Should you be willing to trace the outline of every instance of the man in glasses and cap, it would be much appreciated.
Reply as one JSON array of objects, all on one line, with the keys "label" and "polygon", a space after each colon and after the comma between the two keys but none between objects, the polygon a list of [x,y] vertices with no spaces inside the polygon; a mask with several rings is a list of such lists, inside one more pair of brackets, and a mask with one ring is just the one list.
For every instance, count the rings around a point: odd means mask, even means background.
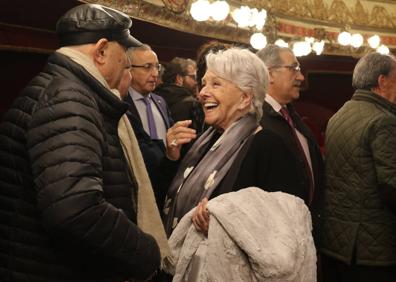
[{"label": "man in glasses and cap", "polygon": [[73,8],[59,19],[56,30],[62,47],[50,56],[44,70],[31,81],[16,100],[0,125],[0,197],[1,201],[0,210],[0,281],[107,281],[146,280],[156,271],[160,262],[160,252],[155,239],[137,228],[137,183],[135,175],[128,167],[117,132],[119,121],[127,109],[127,105],[122,102],[116,89],[130,64],[125,52],[128,48],[142,45],[128,33],[132,23],[128,16],[113,9],[98,5],[85,4]]}]

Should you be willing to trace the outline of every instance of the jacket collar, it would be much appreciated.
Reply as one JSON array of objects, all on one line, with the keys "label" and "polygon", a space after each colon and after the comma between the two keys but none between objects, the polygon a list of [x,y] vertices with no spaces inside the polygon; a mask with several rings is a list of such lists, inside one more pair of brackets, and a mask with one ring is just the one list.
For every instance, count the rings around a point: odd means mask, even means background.
[{"label": "jacket collar", "polygon": [[372,103],[376,104],[392,113],[392,114],[396,115],[396,104],[391,103],[391,102],[377,94],[373,92],[368,90],[358,89],[358,91],[357,89],[352,97],[352,100],[368,101]]},{"label": "jacket collar", "polygon": [[75,80],[80,82],[81,85],[85,85],[85,87],[97,95],[100,100],[99,107],[104,107],[104,110],[108,116],[118,119],[127,111],[128,105],[122,101],[120,99],[116,94],[106,87],[94,76],[85,68],[80,64],[73,60],[69,57],[59,52],[54,52],[49,58],[45,71],[52,72],[52,73],[57,72],[62,73],[62,76],[70,77],[73,76]]}]

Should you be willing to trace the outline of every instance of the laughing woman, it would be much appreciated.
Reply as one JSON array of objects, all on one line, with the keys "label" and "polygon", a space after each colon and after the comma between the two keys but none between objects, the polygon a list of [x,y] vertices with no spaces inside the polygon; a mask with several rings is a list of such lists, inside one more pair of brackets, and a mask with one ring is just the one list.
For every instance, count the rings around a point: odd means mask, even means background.
[{"label": "laughing woman", "polygon": [[[262,106],[268,84],[268,71],[264,64],[257,56],[246,49],[232,48],[226,50],[208,54],[206,58],[207,64],[207,70],[202,80],[203,87],[199,94],[199,98],[204,108],[205,114],[205,122],[211,127],[198,138],[182,161],[178,171],[169,189],[164,208],[166,230],[169,237],[180,220],[187,212],[198,205],[193,221],[197,229],[206,233],[208,226],[208,215],[205,208],[207,200],[221,194],[233,191],[244,187],[234,187],[240,166],[248,150],[251,142],[260,130],[258,123],[262,115]],[[167,157],[176,161],[180,156],[181,145],[189,142],[196,137],[193,129],[188,128],[190,121],[183,121],[176,123],[167,133]]]}]

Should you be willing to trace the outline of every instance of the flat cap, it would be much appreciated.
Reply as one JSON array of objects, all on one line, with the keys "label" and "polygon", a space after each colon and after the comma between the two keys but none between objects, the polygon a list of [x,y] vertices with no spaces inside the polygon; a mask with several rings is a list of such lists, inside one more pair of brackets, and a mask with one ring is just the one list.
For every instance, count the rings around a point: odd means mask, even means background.
[{"label": "flat cap", "polygon": [[142,45],[142,43],[130,35],[130,29],[132,25],[132,21],[128,15],[114,9],[100,5],[94,4],[84,4],[75,7],[65,13],[57,22],[56,29],[60,42],[60,46],[67,46],[87,44],[96,42],[102,38],[105,38],[110,41],[116,41],[118,42],[127,48],[132,47],[137,47]]}]

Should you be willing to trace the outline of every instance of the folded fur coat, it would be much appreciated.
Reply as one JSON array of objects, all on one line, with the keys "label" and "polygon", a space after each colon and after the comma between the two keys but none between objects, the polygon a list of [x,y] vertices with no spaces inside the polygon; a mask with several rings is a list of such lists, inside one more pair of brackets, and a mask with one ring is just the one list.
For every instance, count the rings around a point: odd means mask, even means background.
[{"label": "folded fur coat", "polygon": [[174,275],[173,281],[230,281],[301,282],[316,282],[316,253],[311,232],[312,228],[310,213],[304,202],[300,198],[281,192],[266,192],[258,188],[252,187],[221,195],[209,201],[208,207],[210,218],[208,237],[197,231],[191,221],[193,210],[184,216],[169,239],[172,255],[164,261],[165,269]]}]

